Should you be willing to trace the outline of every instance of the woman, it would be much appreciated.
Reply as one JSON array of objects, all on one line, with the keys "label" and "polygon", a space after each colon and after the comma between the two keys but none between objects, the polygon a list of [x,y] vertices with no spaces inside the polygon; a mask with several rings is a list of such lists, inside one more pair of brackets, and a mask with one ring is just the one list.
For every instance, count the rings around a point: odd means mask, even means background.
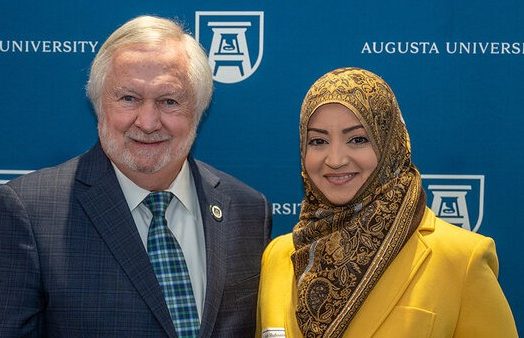
[{"label": "woman", "polygon": [[304,99],[300,119],[300,144],[305,195],[299,221],[292,233],[276,238],[267,248],[263,256],[258,313],[258,336],[267,337],[468,337],[517,337],[516,327],[509,306],[497,281],[498,264],[493,241],[489,238],[467,231],[438,219],[425,205],[425,196],[421,183],[421,176],[411,161],[409,137],[393,92],[380,77],[364,69],[344,68],[327,73],[315,82]]}]

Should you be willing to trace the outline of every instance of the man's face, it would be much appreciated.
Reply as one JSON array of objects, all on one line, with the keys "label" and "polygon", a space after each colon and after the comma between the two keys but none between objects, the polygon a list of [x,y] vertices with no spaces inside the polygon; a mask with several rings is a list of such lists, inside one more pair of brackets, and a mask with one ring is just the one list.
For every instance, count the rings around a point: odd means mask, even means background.
[{"label": "man's face", "polygon": [[114,53],[111,66],[106,76],[101,101],[101,108],[98,125],[101,144],[107,155],[124,174],[130,178],[142,174],[154,174],[158,173],[162,176],[176,176],[188,154],[195,137],[196,130],[194,93],[187,75],[188,61],[183,47],[178,41],[168,41],[161,45],[146,45],[140,44],[121,47]]}]

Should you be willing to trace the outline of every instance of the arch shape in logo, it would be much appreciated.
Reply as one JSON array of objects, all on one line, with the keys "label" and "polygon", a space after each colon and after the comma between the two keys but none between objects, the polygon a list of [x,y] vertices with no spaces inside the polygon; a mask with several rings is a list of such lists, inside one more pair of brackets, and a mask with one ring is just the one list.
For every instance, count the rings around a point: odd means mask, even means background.
[{"label": "arch shape in logo", "polygon": [[195,39],[208,50],[209,58],[209,63],[213,73],[213,79],[218,82],[225,83],[236,83],[245,80],[255,72],[261,63],[263,52],[264,28],[264,11],[196,11],[195,16]]}]

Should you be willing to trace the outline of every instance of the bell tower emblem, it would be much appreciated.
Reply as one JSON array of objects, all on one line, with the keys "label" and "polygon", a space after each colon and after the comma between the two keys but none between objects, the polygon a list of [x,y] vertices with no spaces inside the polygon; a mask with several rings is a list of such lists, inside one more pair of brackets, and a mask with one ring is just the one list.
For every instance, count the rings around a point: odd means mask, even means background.
[{"label": "bell tower emblem", "polygon": [[263,24],[263,12],[209,12],[197,11],[195,21],[196,29],[196,39],[208,50],[209,56],[209,63],[212,70],[214,80],[223,83],[234,83],[242,81],[252,75],[257,69],[262,59],[263,51],[263,39],[264,35]]}]

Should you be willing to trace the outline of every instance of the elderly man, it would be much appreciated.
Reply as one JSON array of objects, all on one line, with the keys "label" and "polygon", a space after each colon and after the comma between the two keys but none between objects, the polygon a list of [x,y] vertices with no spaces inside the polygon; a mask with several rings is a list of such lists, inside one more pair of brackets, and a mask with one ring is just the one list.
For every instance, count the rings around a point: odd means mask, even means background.
[{"label": "elderly man", "polygon": [[212,77],[205,53],[194,39],[183,31],[177,23],[166,19],[144,16],[129,21],[114,32],[102,46],[93,62],[88,84],[88,93],[98,117],[99,143],[86,153],[56,167],[38,171],[0,186],[0,336],[99,337],[249,337],[254,335],[258,284],[261,253],[270,236],[271,216],[265,197],[232,177],[192,158],[189,154],[201,116],[208,105],[212,94]]}]

